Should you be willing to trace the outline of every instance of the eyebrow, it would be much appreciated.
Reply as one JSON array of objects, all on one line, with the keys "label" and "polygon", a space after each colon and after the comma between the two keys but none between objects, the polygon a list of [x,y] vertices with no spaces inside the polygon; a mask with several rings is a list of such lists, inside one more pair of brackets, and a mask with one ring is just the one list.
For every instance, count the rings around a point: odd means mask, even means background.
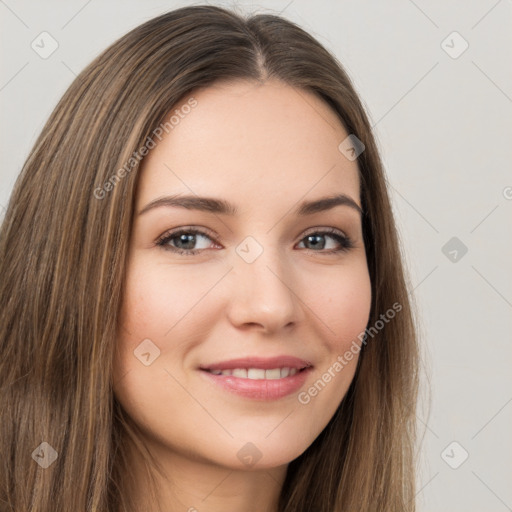
[{"label": "eyebrow", "polygon": [[[202,197],[194,195],[175,195],[169,196],[161,197],[152,201],[143,208],[137,215],[141,215],[155,208],[162,207],[178,207],[193,210],[197,210],[206,212],[231,216],[235,216],[239,213],[236,206],[224,200],[210,197]],[[361,215],[363,215],[363,210],[352,198],[344,194],[339,194],[310,201],[304,201],[294,211],[295,215],[302,216],[310,215],[329,210],[337,206],[347,206],[355,210]]]}]

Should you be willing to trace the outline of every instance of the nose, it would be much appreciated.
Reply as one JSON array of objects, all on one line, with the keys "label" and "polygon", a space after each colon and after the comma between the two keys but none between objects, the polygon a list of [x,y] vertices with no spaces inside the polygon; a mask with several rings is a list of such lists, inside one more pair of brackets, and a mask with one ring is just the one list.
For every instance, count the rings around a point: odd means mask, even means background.
[{"label": "nose", "polygon": [[293,267],[284,260],[285,256],[274,249],[265,248],[260,256],[250,263],[238,255],[235,255],[233,269],[230,273],[230,294],[228,304],[228,316],[232,324],[239,328],[256,327],[261,331],[272,333],[298,322],[301,318],[301,302],[298,291],[294,289]]}]

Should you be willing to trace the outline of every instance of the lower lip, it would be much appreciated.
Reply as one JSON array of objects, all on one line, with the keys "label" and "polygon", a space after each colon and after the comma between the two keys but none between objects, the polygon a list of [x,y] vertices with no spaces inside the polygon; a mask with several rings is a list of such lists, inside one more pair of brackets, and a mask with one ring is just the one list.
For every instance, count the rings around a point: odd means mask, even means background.
[{"label": "lower lip", "polygon": [[292,376],[278,379],[249,379],[223,375],[217,375],[201,369],[201,373],[212,382],[231,392],[249,399],[268,401],[280,399],[296,392],[302,387],[312,368],[308,367]]}]

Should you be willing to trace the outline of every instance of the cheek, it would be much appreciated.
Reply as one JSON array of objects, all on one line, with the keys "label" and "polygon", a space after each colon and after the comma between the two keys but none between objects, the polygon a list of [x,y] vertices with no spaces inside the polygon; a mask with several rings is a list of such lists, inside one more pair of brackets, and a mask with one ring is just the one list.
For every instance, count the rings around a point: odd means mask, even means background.
[{"label": "cheek", "polygon": [[198,268],[191,272],[186,269],[159,264],[145,264],[141,261],[134,261],[130,267],[127,275],[125,294],[121,316],[122,324],[128,332],[145,337],[153,336],[158,339],[163,339],[171,328],[178,322],[183,319],[208,291],[216,277]]},{"label": "cheek", "polygon": [[359,357],[360,336],[366,329],[371,307],[371,284],[366,265],[360,264],[341,269],[333,279],[325,280],[324,293],[314,295],[314,312],[320,318],[323,332],[322,345],[319,349],[322,359],[316,370],[314,377],[301,391],[297,397],[300,410],[309,417],[315,418],[315,421],[303,423],[305,439],[313,440],[323,430],[335,413],[353,380]]},{"label": "cheek", "polygon": [[[114,366],[116,379],[120,379],[123,374],[131,373],[130,379],[124,380],[123,386],[127,386],[127,380],[132,380],[140,374],[144,374],[144,369],[153,371],[160,365],[165,335],[177,321],[175,312],[180,312],[180,299],[176,294],[174,286],[163,279],[161,271],[152,266],[140,265],[135,257],[130,263],[126,276],[125,287],[119,322],[119,335],[116,346],[116,353]],[[141,346],[145,346],[145,351],[150,351],[152,360],[158,353],[158,358],[147,368],[143,367],[140,361],[136,359],[134,352]]]},{"label": "cheek", "polygon": [[332,347],[338,351],[344,351],[365,329],[368,321],[371,305],[371,284],[366,265],[362,264],[341,270],[339,275],[326,281],[324,288],[324,293],[316,293],[314,306],[315,312],[323,321],[326,327],[327,336]]},{"label": "cheek", "polygon": [[[114,366],[114,376],[115,382],[129,373],[133,376],[149,369],[154,373],[158,371],[163,372],[165,380],[165,368],[179,367],[185,353],[195,344],[186,340],[200,339],[203,327],[201,322],[194,321],[202,305],[201,301],[219,278],[218,272],[213,272],[209,269],[196,267],[193,272],[187,268],[146,261],[142,255],[136,255],[131,258],[127,271],[124,294],[119,321],[119,337],[117,341]],[[158,355],[148,368],[144,367],[136,355],[148,352]],[[138,386],[149,385],[143,381]]]},{"label": "cheek", "polygon": [[[188,396],[184,393],[177,392],[169,373],[175,373],[170,361],[174,360],[179,365],[181,347],[175,341],[184,336],[181,330],[186,323],[186,315],[197,301],[202,289],[207,289],[207,283],[201,286],[199,278],[194,277],[194,283],[186,272],[179,272],[169,266],[147,263],[135,256],[130,262],[126,277],[124,294],[119,323],[120,328],[114,360],[114,390],[116,397],[129,415],[146,434],[153,433],[154,427],[162,420],[162,431],[174,424],[171,415],[182,409],[186,409]],[[144,363],[144,354],[150,354]],[[168,404],[164,411],[163,404]]]}]

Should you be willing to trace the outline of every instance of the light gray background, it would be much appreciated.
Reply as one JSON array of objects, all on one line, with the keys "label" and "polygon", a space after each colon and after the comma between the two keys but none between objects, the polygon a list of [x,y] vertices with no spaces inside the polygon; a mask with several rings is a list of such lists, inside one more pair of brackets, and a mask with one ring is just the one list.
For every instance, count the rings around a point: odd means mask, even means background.
[{"label": "light gray background", "polygon": [[[512,145],[512,4],[511,0],[461,2],[396,0],[379,2],[282,0],[236,3],[244,11],[281,13],[317,37],[345,65],[368,109],[384,158],[395,210],[420,315],[425,374],[431,377],[432,404],[429,416],[425,399],[418,415],[424,433],[418,476],[418,511],[500,512],[512,509],[512,378],[511,373],[512,281],[511,277]],[[5,206],[16,177],[43,124],[77,73],[110,43],[139,24],[172,8],[201,2],[94,0],[52,1],[0,0],[1,67],[0,84],[1,135],[0,205]],[[45,60],[30,47],[43,30],[49,32],[60,47]],[[457,31],[470,47],[455,59],[463,44],[453,33]],[[456,245],[441,251],[450,238],[457,237]],[[465,450],[470,456],[456,469],[462,458]],[[229,6],[235,2],[209,2]],[[461,242],[469,249],[462,255]]]}]

